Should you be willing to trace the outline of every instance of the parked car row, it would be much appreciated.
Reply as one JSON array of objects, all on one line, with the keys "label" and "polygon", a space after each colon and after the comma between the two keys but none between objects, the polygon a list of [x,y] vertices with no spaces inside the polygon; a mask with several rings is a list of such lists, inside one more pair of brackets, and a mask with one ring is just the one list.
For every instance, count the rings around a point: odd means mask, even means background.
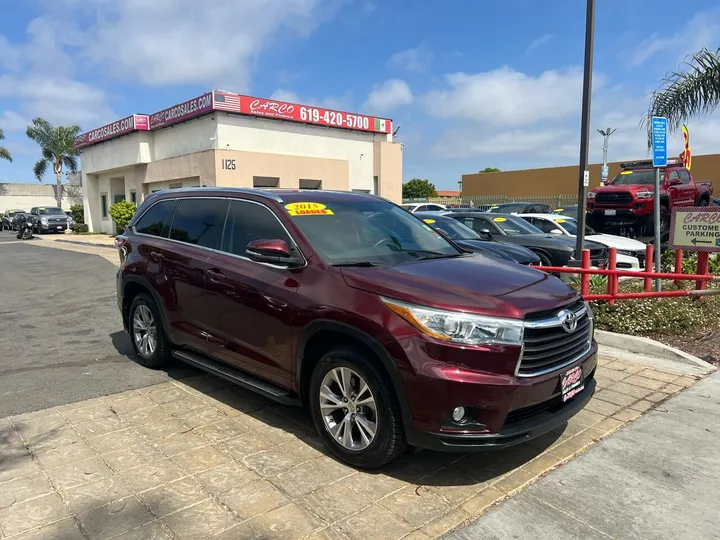
[{"label": "parked car row", "polygon": [[37,233],[43,233],[62,232],[69,228],[74,231],[75,223],[70,213],[65,211],[58,207],[46,207],[33,207],[29,212],[19,209],[6,210],[2,216],[2,230],[16,230],[14,223],[15,219],[20,215],[30,215],[35,217],[36,226],[34,232]]},{"label": "parked car row", "polygon": [[[549,265],[569,260],[571,238],[543,233],[516,215],[470,212],[424,213],[414,216],[382,198],[358,193],[290,191],[219,188],[183,188],[157,192],[146,197],[125,232],[115,238],[121,259],[117,279],[117,303],[140,364],[156,369],[172,361],[186,362],[284,404],[309,408],[316,428],[332,453],[354,467],[373,468],[390,462],[412,446],[454,452],[502,448],[533,439],[558,428],[583,408],[595,391],[596,349],[592,311],[575,290],[551,275],[523,265],[546,258]],[[589,241],[596,263],[607,257],[607,248]]]}]

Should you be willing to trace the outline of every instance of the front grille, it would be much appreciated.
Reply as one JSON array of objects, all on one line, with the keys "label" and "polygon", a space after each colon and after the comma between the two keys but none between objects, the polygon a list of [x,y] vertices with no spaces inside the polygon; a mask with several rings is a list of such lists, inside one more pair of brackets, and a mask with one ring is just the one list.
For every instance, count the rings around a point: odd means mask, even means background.
[{"label": "front grille", "polygon": [[608,254],[607,249],[601,248],[597,248],[599,249],[591,249],[590,251],[591,259],[595,259],[606,258]]},{"label": "front grille", "polygon": [[[528,320],[524,331],[523,340],[524,348],[518,368],[518,376],[526,377],[538,375],[549,372],[571,363],[590,348],[592,325],[585,303],[577,303],[562,310],[558,310],[550,317],[540,320]],[[562,325],[563,314],[565,310],[572,312],[577,318],[577,325],[574,331],[568,332]]]},{"label": "front grille", "polygon": [[529,419],[549,410],[562,407],[563,403],[561,395],[557,395],[549,400],[537,404],[512,411],[508,413],[505,421],[504,426],[515,424]]},{"label": "front grille", "polygon": [[596,194],[595,200],[596,204],[629,204],[633,202],[633,196],[628,192],[610,192],[608,193],[600,192]]}]

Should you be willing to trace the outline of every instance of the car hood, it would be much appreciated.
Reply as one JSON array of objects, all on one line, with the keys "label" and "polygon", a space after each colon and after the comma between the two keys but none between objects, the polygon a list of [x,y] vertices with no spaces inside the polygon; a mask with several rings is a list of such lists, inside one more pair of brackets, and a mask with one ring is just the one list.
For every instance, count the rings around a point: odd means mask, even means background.
[{"label": "car hood", "polygon": [[[516,235],[501,236],[495,237],[501,242],[511,238],[532,245],[554,247],[567,251],[574,250],[576,246],[576,238],[564,235],[542,234],[518,234]],[[603,248],[603,246],[591,241],[585,241],[585,248],[590,249],[594,249]]]},{"label": "car hood", "polygon": [[604,193],[621,193],[646,191],[650,191],[654,190],[654,186],[651,184],[631,184],[629,185],[620,185],[618,186],[610,185],[597,188],[591,190],[595,193],[603,192]]},{"label": "car hood", "polygon": [[586,239],[592,241],[603,244],[609,247],[614,247],[618,249],[634,251],[640,251],[645,252],[646,248],[645,244],[637,240],[615,235],[601,234],[596,234],[587,236]]},{"label": "car hood", "polygon": [[515,318],[521,318],[528,313],[553,309],[566,305],[577,297],[577,293],[560,280],[548,274],[512,262],[480,255],[467,255],[460,257],[420,261],[393,266],[364,268],[342,268],[341,272],[346,282],[350,287],[412,303],[444,309]]},{"label": "car hood", "polygon": [[535,264],[540,262],[539,258],[535,253],[528,249],[518,245],[494,243],[489,241],[477,240],[471,239],[469,240],[455,240],[456,243],[465,248],[472,251],[476,249],[481,252],[491,252],[492,254],[502,258],[509,259],[522,264]]}]

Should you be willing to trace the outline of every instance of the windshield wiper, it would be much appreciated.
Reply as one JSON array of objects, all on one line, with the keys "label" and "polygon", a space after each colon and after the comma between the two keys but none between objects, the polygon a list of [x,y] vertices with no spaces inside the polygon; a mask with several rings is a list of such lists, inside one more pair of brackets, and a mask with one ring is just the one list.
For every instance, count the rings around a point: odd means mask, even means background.
[{"label": "windshield wiper", "polygon": [[378,265],[369,261],[356,261],[352,262],[339,263],[331,264],[331,266],[336,267],[373,267]]}]

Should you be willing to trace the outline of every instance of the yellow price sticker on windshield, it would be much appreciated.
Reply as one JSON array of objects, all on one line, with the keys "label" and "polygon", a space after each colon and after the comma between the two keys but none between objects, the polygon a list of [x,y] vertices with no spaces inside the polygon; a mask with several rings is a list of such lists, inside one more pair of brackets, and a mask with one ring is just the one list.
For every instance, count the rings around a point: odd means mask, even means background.
[{"label": "yellow price sticker on windshield", "polygon": [[557,223],[564,223],[567,221],[564,219],[558,219],[554,221]]},{"label": "yellow price sticker on windshield", "polygon": [[40,207],[39,209],[40,211],[44,211],[47,209],[44,207]]},{"label": "yellow price sticker on windshield", "polygon": [[285,208],[291,216],[316,215],[334,215],[333,211],[327,208],[324,204],[309,202],[300,202],[298,203],[293,203],[285,205]]},{"label": "yellow price sticker on windshield", "polygon": [[492,221],[497,222],[503,222],[507,221],[507,219],[503,217],[497,217],[492,219],[494,220]]},{"label": "yellow price sticker on windshield", "polygon": [[490,209],[497,209],[501,207],[498,206],[491,206]]},{"label": "yellow price sticker on windshield", "polygon": [[633,173],[633,171],[623,171],[619,174],[624,175],[629,175]]},{"label": "yellow price sticker on windshield", "polygon": [[423,221],[426,223],[431,224],[437,222],[433,219],[424,219]]},{"label": "yellow price sticker on windshield", "polygon": [[563,208],[558,208],[554,210],[554,212],[559,213],[565,212]]}]

